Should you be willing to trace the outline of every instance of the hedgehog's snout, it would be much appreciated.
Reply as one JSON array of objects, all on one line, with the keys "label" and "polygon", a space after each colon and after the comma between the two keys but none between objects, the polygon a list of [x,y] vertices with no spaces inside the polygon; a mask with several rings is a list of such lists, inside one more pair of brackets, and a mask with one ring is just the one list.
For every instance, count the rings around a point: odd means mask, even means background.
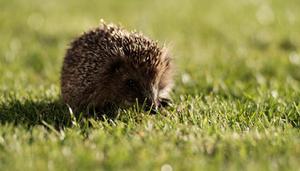
[{"label": "hedgehog's snout", "polygon": [[159,106],[159,101],[157,99],[155,91],[156,90],[152,91],[146,92],[145,101],[145,110],[149,111],[153,114],[156,114]]},{"label": "hedgehog's snout", "polygon": [[145,101],[145,109],[146,111],[150,111],[151,114],[156,114],[158,109],[158,105],[159,106],[154,99],[146,98]]}]

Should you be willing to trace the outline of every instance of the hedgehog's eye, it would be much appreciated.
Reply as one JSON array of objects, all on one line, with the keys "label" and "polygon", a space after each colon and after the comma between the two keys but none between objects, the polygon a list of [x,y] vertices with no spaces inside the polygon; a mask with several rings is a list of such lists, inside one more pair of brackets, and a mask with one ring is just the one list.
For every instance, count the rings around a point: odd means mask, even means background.
[{"label": "hedgehog's eye", "polygon": [[109,71],[113,73],[115,73],[119,71],[122,65],[122,62],[121,61],[117,61],[113,63],[110,65],[110,67]]},{"label": "hedgehog's eye", "polygon": [[135,80],[131,79],[127,79],[129,80],[126,80],[126,86],[131,89],[132,89],[136,88],[137,84]]}]

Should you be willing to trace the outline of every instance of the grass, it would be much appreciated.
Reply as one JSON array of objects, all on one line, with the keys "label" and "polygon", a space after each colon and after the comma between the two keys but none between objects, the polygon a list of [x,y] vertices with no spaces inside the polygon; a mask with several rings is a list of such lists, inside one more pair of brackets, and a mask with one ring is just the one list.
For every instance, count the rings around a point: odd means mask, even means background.
[{"label": "grass", "polygon": [[[0,0],[0,7],[0,138],[0,170],[171,170],[299,170],[300,166],[300,45],[300,1],[296,0],[283,1],[279,0],[254,0],[178,1],[169,0],[141,1],[136,0],[122,1],[82,1]],[[68,109],[60,100],[59,76],[62,60],[69,41],[82,32],[99,24],[100,17],[110,22],[120,23],[131,30],[136,29],[161,42],[170,44],[177,68],[176,85],[173,95],[174,105],[153,116],[134,108],[120,112],[116,120],[89,118],[73,118]]]}]

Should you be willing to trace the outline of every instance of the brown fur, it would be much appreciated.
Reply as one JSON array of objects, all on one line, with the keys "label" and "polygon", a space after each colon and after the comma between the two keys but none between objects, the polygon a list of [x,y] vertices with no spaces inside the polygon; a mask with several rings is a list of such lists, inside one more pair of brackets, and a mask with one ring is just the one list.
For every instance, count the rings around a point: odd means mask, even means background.
[{"label": "brown fur", "polygon": [[124,108],[135,104],[137,99],[140,104],[145,103],[150,106],[159,107],[165,100],[169,98],[169,93],[172,87],[172,68],[171,59],[165,47],[159,47],[157,43],[151,40],[139,33],[133,32],[129,32],[124,29],[114,25],[102,23],[98,28],[85,33],[73,41],[65,56],[61,76],[61,88],[63,100],[74,110],[81,110],[91,106],[100,109],[112,104],[115,106]]}]

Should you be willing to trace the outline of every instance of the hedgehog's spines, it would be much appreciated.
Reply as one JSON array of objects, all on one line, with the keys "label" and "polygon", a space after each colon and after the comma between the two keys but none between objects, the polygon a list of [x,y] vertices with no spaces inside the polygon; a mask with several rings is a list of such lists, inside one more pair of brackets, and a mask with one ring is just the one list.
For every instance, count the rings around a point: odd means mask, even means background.
[{"label": "hedgehog's spines", "polygon": [[[115,61],[122,61],[123,65],[127,65],[134,68],[141,73],[147,74],[147,76],[139,79],[145,79],[150,81],[155,80],[159,82],[161,77],[170,77],[165,74],[171,71],[166,72],[165,70],[170,70],[170,62],[165,50],[165,45],[160,47],[157,41],[153,41],[139,32],[135,31],[127,31],[121,25],[108,24],[102,19],[98,28],[85,32],[71,43],[66,55],[62,71],[62,76],[61,80],[62,84],[62,92],[65,102],[74,107],[85,106],[88,104],[99,105],[103,104],[107,101],[119,100],[112,97],[115,93],[111,87],[106,87],[112,79],[111,75],[103,75],[110,72],[104,71]],[[165,81],[158,87],[166,87]]]}]

